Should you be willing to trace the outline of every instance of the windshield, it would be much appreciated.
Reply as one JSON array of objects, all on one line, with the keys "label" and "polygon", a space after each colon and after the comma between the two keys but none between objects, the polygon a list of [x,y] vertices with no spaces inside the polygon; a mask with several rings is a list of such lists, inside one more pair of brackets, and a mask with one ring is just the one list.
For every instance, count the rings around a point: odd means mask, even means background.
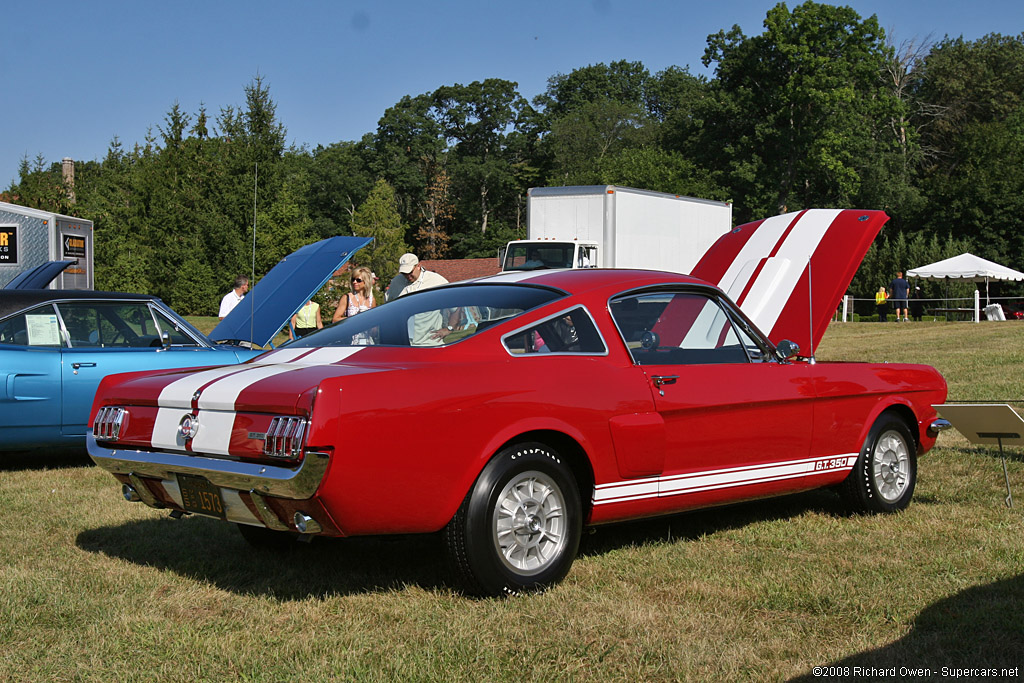
[{"label": "windshield", "polygon": [[575,244],[571,243],[529,243],[525,244],[512,244],[509,248],[506,256],[504,270],[527,270],[572,268]]},{"label": "windshield", "polygon": [[532,309],[565,296],[564,292],[535,286],[504,284],[500,285],[466,285],[426,290],[405,296],[345,319],[338,323],[290,343],[289,347],[358,346],[365,345],[408,346],[439,346],[454,343]]}]

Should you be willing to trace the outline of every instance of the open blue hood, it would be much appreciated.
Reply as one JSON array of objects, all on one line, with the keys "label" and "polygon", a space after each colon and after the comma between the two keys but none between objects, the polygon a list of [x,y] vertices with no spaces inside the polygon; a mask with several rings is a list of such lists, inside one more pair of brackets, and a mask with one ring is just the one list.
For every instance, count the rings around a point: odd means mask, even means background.
[{"label": "open blue hood", "polygon": [[69,266],[77,263],[77,261],[50,261],[23,272],[19,274],[3,287],[4,289],[11,290],[40,289],[46,288],[59,274]]},{"label": "open blue hood", "polygon": [[327,281],[356,252],[371,242],[372,238],[348,236],[338,236],[305,246],[286,256],[259,281],[229,315],[218,324],[209,335],[211,340],[221,343],[237,343],[244,342],[265,347],[290,319]]}]

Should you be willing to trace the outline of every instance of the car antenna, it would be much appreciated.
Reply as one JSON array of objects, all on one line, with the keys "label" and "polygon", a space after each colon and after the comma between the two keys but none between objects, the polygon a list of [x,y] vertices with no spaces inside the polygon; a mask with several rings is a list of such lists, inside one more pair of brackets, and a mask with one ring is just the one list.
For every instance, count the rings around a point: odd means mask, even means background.
[{"label": "car antenna", "polygon": [[811,265],[812,265],[811,258],[809,254],[807,267],[808,279],[808,289],[809,321],[809,364],[814,365],[816,361],[814,353],[814,334],[813,332],[814,318]]},{"label": "car antenna", "polygon": [[[252,259],[250,285],[251,289],[255,287],[256,232],[257,218],[257,199],[258,177],[258,162],[254,162],[254,190],[253,213],[253,228]],[[254,342],[254,335],[255,306],[254,297],[250,295],[250,349]]]}]

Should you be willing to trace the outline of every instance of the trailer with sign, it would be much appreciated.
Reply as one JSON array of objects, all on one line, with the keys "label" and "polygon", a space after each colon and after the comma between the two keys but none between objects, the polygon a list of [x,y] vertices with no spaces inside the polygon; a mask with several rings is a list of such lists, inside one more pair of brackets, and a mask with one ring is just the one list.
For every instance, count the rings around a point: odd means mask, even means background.
[{"label": "trailer with sign", "polygon": [[48,212],[8,203],[0,202],[0,288],[22,273],[50,261],[74,261],[49,287],[53,289],[94,289],[94,237],[92,221],[70,216]]}]

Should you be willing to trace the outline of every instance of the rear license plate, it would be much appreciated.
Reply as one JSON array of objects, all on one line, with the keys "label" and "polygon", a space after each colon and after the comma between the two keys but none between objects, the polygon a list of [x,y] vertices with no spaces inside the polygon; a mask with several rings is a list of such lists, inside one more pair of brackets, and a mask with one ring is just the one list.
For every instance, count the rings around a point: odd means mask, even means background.
[{"label": "rear license plate", "polygon": [[177,479],[185,511],[227,519],[220,489],[204,478],[188,475],[178,474]]}]

